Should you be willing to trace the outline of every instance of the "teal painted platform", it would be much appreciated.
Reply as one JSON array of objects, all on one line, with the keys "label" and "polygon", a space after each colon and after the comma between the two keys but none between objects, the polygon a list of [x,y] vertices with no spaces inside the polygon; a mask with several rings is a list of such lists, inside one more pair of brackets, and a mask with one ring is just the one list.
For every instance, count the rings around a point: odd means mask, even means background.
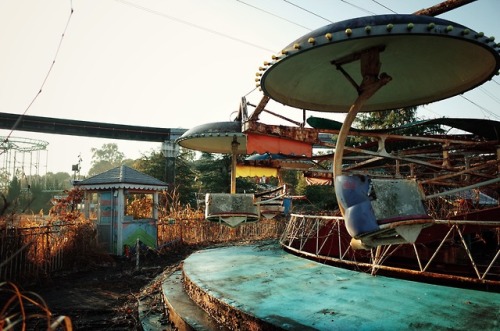
[{"label": "teal painted platform", "polygon": [[187,277],[210,295],[239,310],[286,330],[310,329],[327,330],[500,330],[500,294],[433,285],[366,274],[325,265],[289,254],[273,242],[259,245],[237,246],[209,249],[196,252],[184,260],[183,271]]}]

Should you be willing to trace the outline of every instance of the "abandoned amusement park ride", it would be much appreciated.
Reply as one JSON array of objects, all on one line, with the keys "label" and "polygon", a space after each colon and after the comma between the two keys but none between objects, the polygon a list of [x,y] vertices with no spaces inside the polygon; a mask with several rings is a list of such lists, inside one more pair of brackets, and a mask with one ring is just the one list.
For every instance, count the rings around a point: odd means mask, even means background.
[{"label": "abandoned amusement park ride", "polygon": [[[291,168],[303,170],[305,177],[333,183],[340,213],[327,215],[310,215],[290,214],[280,244],[288,252],[319,261],[375,274],[386,274],[443,284],[499,290],[500,286],[500,207],[498,202],[500,177],[500,122],[482,119],[446,118],[405,123],[391,129],[361,130],[351,126],[358,113],[400,109],[427,104],[461,94],[482,84],[498,73],[500,66],[500,46],[493,38],[454,22],[429,16],[392,14],[357,18],[331,24],[307,34],[291,43],[260,68],[256,80],[264,95],[251,114],[246,99],[242,99],[239,113],[234,121],[205,124],[186,131],[176,142],[182,147],[205,152],[232,154],[231,194],[206,194],[206,219],[234,226],[259,219],[263,210],[266,215],[282,211],[287,192],[278,192],[270,199],[255,195],[236,193],[236,174],[249,166],[256,172]],[[292,126],[270,125],[258,121],[265,108],[270,99],[303,112],[305,121]],[[334,149],[331,170],[316,169],[310,161],[323,156],[313,156],[313,149],[318,147]],[[411,135],[412,128],[447,127],[458,133]],[[343,123],[320,117],[306,117],[306,111],[347,114]],[[361,143],[354,147],[345,145],[348,137],[357,137]],[[237,162],[238,155],[254,155],[243,162]]]}]

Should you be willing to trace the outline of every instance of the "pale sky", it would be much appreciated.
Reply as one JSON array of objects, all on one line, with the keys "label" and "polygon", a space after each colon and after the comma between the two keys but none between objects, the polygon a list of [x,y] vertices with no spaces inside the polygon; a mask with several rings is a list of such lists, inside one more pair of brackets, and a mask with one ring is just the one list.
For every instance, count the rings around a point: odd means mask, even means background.
[{"label": "pale sky", "polygon": [[[0,112],[22,114],[27,110],[26,115],[155,127],[188,129],[205,123],[232,120],[243,96],[254,105],[260,101],[263,93],[255,89],[255,74],[260,66],[287,45],[310,31],[333,22],[372,14],[409,13],[438,4],[440,0],[228,0],[0,0]],[[98,148],[107,143],[116,143],[127,158],[137,158],[141,155],[160,148],[161,144],[13,131],[11,136],[43,140],[49,143],[48,150],[40,162],[41,172],[71,172],[71,165],[78,162],[78,154],[82,157],[82,175],[90,169],[91,148]],[[487,118],[500,121],[500,76],[463,95],[431,104],[420,110],[419,116],[427,118],[446,117]],[[500,0],[478,0],[463,7],[439,16],[500,39]],[[282,107],[271,101],[266,108],[298,121],[302,119],[302,110]],[[307,112],[311,115],[341,120],[344,116],[327,113]],[[55,62],[41,92],[29,108],[30,104],[40,89],[55,57]],[[261,122],[275,124],[275,120],[263,114]],[[11,130],[0,130],[0,137],[8,136]],[[65,35],[61,37],[69,18],[69,23]]]}]

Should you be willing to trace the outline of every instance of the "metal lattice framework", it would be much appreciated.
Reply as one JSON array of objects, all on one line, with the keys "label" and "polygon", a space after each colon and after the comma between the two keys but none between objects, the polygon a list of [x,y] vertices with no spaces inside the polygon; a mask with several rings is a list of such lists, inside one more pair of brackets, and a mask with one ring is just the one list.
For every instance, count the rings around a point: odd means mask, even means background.
[{"label": "metal lattice framework", "polygon": [[48,142],[42,140],[19,137],[1,137],[0,150],[0,159],[1,163],[0,174],[0,190],[5,191],[7,188],[11,179],[15,176],[21,179],[29,180],[34,176],[40,175],[40,162],[42,157],[42,153],[47,153]]},{"label": "metal lattice framework", "polygon": [[[432,227],[433,236],[436,240],[431,243],[422,241],[411,244],[382,245],[367,251],[354,250],[350,245],[350,237],[346,231],[343,218],[338,216],[319,216],[292,214],[285,230],[280,240],[280,244],[286,249],[296,254],[322,262],[346,266],[374,274],[381,272],[419,277],[424,279],[500,288],[500,249],[496,247],[486,250],[480,250],[481,244],[481,236],[488,232],[495,236],[500,221],[481,222],[480,226],[476,221],[460,220],[434,220]],[[436,229],[440,230],[436,236]]]}]

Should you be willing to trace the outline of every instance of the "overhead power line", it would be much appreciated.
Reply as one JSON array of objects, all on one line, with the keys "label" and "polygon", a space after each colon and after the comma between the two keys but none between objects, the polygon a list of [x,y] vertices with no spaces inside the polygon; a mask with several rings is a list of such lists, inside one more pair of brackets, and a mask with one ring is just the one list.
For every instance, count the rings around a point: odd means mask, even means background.
[{"label": "overhead power line", "polygon": [[324,17],[317,14],[302,7],[292,2],[287,0],[282,0],[289,4],[298,8],[309,13],[326,21],[331,23],[335,23],[334,22]]},{"label": "overhead power line", "polygon": [[484,112],[495,118],[500,119],[500,116],[495,114],[495,113],[480,105],[473,101],[462,95],[460,95],[462,98],[466,100],[480,109]]},{"label": "overhead power line", "polygon": [[393,10],[384,5],[379,2],[375,0],[371,0],[375,3],[391,12],[395,14],[396,14],[398,13]]},{"label": "overhead power line", "polygon": [[239,0],[236,0],[236,1],[255,9],[263,12],[267,14],[275,17],[290,23],[308,30],[311,31],[312,29],[297,23],[293,21],[287,19],[283,17],[270,12],[263,9],[247,3],[243,1]]},{"label": "overhead power line", "polygon": [[180,19],[152,9],[124,0],[115,0],[115,1],[135,8],[170,20],[192,27],[224,38],[230,39],[237,42],[256,48],[274,53],[276,51],[261,46],[227,34],[201,26],[185,20]]},{"label": "overhead power line", "polygon": [[[226,38],[263,50],[274,52],[273,50],[260,46],[215,30],[210,29],[160,12],[125,0],[115,0],[115,1],[162,17],[183,24]],[[437,15],[478,0],[447,0],[432,7],[415,12],[414,15],[421,15],[425,13],[432,16]],[[306,29],[311,30],[310,28],[304,26],[280,16],[248,3],[241,0],[236,0],[240,3],[252,8],[263,12],[269,15]],[[334,22],[305,8],[294,3],[289,0],[282,0],[285,2],[308,13],[331,23],[335,23]],[[369,14],[376,15],[376,13],[354,4],[346,0],[339,0],[342,2]],[[499,118],[496,114],[467,98],[462,95],[462,97],[468,101],[492,116]],[[376,0],[371,1],[393,13],[397,13],[395,11]],[[500,85],[499,83],[494,80],[492,81],[498,85]],[[248,95],[256,89],[254,89],[246,94]]]},{"label": "overhead power line", "polygon": [[345,3],[364,12],[372,15],[376,15],[377,14],[364,8],[357,5],[351,3],[345,0],[340,0],[340,1]]},{"label": "overhead power line", "polygon": [[56,62],[64,38],[70,22],[74,11],[73,7],[72,0],[70,0],[70,12],[65,26],[51,64],[46,74],[38,91],[34,97],[28,105],[24,111],[13,125],[9,133],[6,137],[3,142],[6,143],[9,139],[18,126],[21,121],[23,117],[28,111],[42,92],[45,85],[47,81]]},{"label": "overhead power line", "polygon": [[500,104],[500,98],[498,97],[492,93],[488,91],[483,87],[481,87],[477,88],[489,97],[496,102]]}]

